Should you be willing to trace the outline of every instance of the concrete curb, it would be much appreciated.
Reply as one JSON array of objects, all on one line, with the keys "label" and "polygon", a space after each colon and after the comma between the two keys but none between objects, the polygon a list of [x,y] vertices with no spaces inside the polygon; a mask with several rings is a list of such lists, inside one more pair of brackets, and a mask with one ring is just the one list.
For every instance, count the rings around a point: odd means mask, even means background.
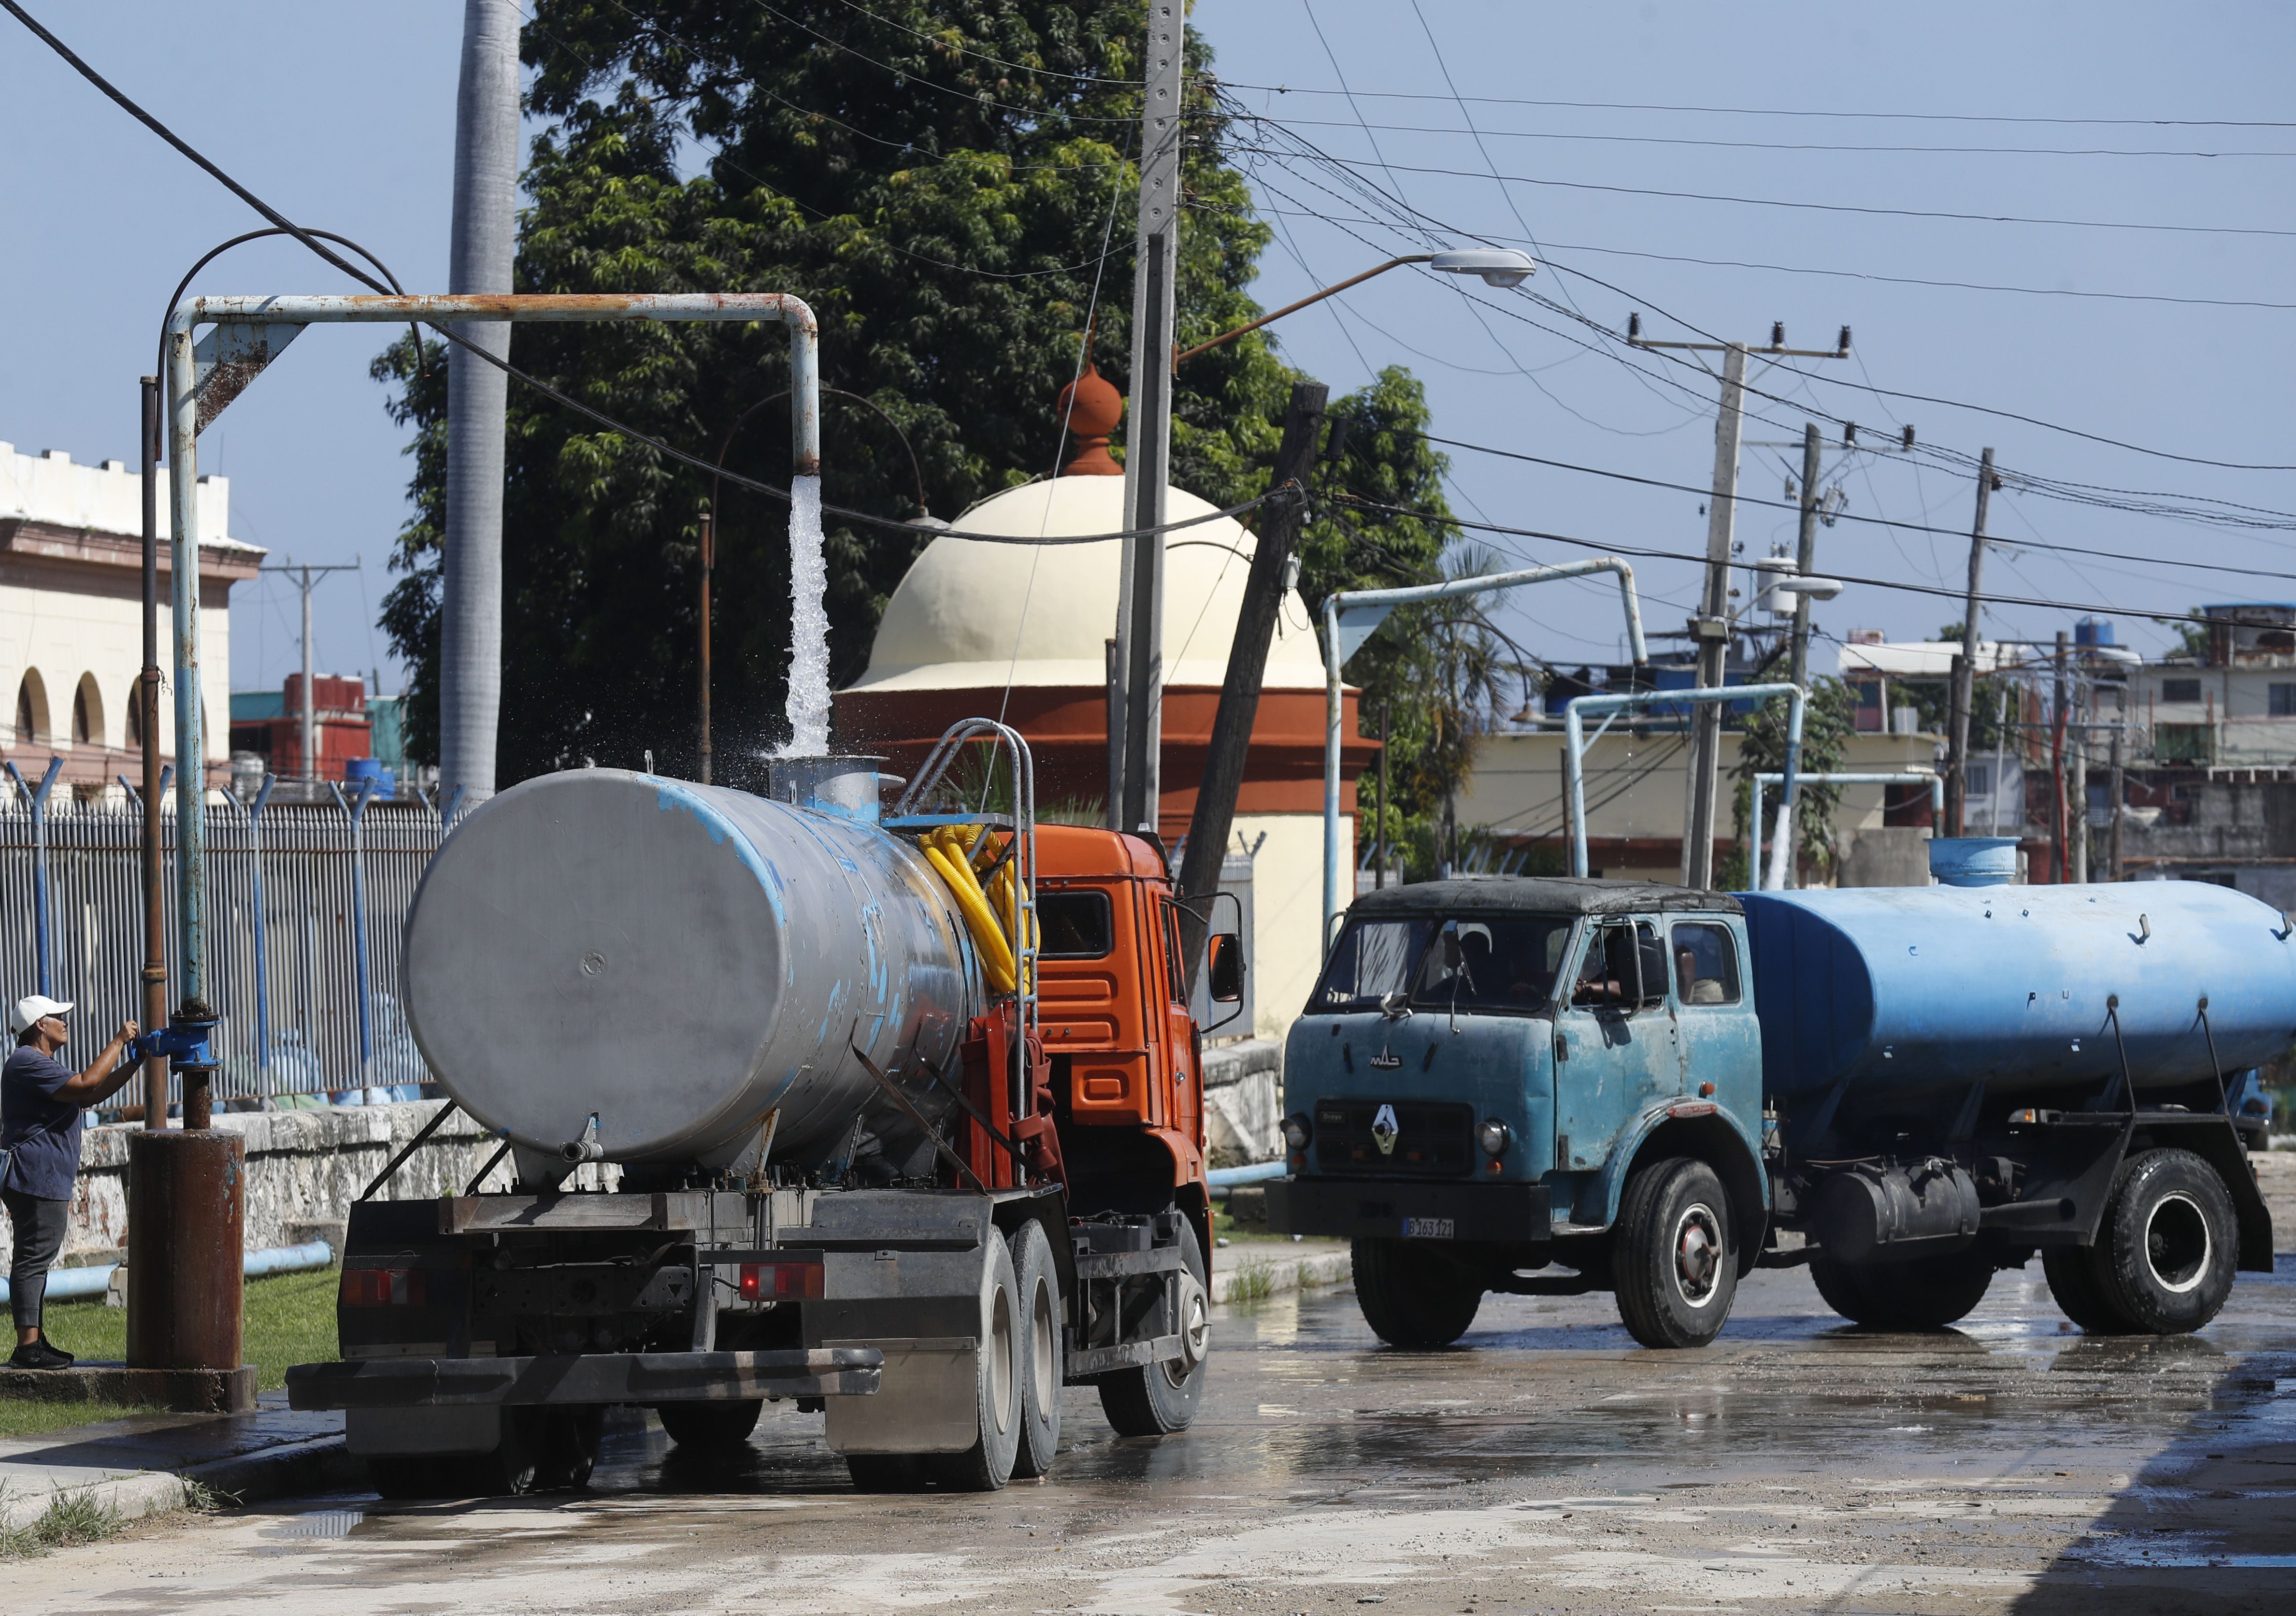
[{"label": "concrete curb", "polygon": [[1216,1267],[1214,1276],[1215,1307],[1240,1306],[1274,1295],[1345,1283],[1351,1279],[1351,1259],[1346,1248],[1334,1251],[1325,1247],[1291,1255],[1265,1255],[1249,1250],[1240,1257],[1228,1251],[1229,1263]]},{"label": "concrete curb", "polygon": [[203,1489],[226,1505],[254,1504],[283,1497],[365,1485],[365,1468],[347,1453],[342,1436],[333,1435],[305,1440],[173,1471],[138,1471],[86,1479],[58,1480],[54,1485],[36,1490],[11,1485],[0,1496],[0,1530],[30,1527],[60,1497],[86,1494],[126,1522],[191,1506],[195,1489]]}]

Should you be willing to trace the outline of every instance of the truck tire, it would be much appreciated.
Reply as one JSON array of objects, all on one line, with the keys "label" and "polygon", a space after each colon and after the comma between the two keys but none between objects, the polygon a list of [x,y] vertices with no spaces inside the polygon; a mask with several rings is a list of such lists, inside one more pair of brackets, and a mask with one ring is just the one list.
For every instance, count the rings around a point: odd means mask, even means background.
[{"label": "truck tire", "polygon": [[1611,1242],[1614,1287],[1620,1317],[1634,1338],[1646,1347],[1673,1349],[1702,1347],[1717,1337],[1727,1318],[1737,1283],[1736,1247],[1725,1187],[1710,1165],[1693,1158],[1672,1158],[1649,1163],[1636,1169],[1627,1184]]},{"label": "truck tire", "polygon": [[2097,1334],[2127,1334],[2136,1328],[2133,1322],[2120,1315],[2106,1298],[2097,1270],[2098,1248],[2052,1247],[2043,1251],[2044,1273],[2054,1300],[2068,1319],[2087,1333]]},{"label": "truck tire", "polygon": [[2135,1333],[2177,1334],[2201,1329],[2215,1317],[2231,1294],[2237,1262],[2237,1224],[2230,1196],[2214,1169],[2194,1153],[2161,1148],[2131,1157],[2120,1169],[2103,1220],[2093,1263],[2102,1297]]},{"label": "truck tire", "polygon": [[1890,1264],[1855,1267],[1820,1256],[1811,1259],[1811,1276],[1822,1297],[1837,1314],[1865,1328],[1898,1333],[1931,1332],[1947,1328],[1972,1312],[1988,1290],[1993,1272],[1990,1258],[1972,1250]]},{"label": "truck tire", "polygon": [[1020,1308],[1021,1385],[1021,1427],[1013,1473],[1024,1479],[1048,1474],[1058,1447],[1065,1374],[1063,1308],[1052,1248],[1042,1224],[1032,1218],[1014,1231],[1010,1240]]},{"label": "truck tire", "polygon": [[763,1399],[680,1401],[658,1405],[654,1410],[668,1438],[683,1451],[700,1454],[727,1454],[744,1448],[761,1415]]},{"label": "truck tire", "polygon": [[1208,1273],[1201,1247],[1192,1224],[1182,1218],[1179,1241],[1183,1259],[1193,1285],[1185,1285],[1180,1333],[1191,1345],[1194,1356],[1112,1373],[1099,1379],[1098,1389],[1105,1418],[1119,1437],[1162,1436],[1184,1430],[1192,1423],[1200,1402],[1206,1376],[1209,1334]]},{"label": "truck tire", "polygon": [[1421,1241],[1356,1239],[1350,1245],[1351,1269],[1359,1308],[1367,1325],[1387,1344],[1403,1349],[1433,1349],[1451,1346],[1472,1326],[1484,1296],[1483,1286],[1458,1272],[1455,1264]]},{"label": "truck tire", "polygon": [[553,1407],[543,1411],[535,1456],[534,1490],[579,1490],[587,1485],[600,1452],[605,1408],[601,1405]]},{"label": "truck tire", "polygon": [[926,1469],[934,1481],[952,1490],[990,1491],[1003,1489],[1013,1475],[1021,1429],[1022,1312],[1011,1251],[1001,1237],[988,1242],[988,1271],[982,1292],[979,1351],[975,1354],[977,1437],[972,1447],[961,1452],[927,1456]]}]

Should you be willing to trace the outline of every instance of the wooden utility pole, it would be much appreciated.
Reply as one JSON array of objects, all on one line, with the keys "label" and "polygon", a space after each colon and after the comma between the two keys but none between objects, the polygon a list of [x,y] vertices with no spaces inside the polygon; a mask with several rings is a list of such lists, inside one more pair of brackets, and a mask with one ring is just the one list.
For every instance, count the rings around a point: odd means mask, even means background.
[{"label": "wooden utility pole", "polygon": [[2052,715],[2053,841],[2052,881],[2057,884],[2070,881],[2066,753],[2069,736],[2070,712],[2067,704],[2067,632],[2060,630],[2056,632],[2054,656],[2054,704]]},{"label": "wooden utility pole", "polygon": [[1124,488],[1126,527],[1143,531],[1124,541],[1118,629],[1119,675],[1123,681],[1123,741],[1119,792],[1111,795],[1111,828],[1153,833],[1158,828],[1160,774],[1163,588],[1173,366],[1185,20],[1182,0],[1149,0],[1133,316],[1132,381]]},{"label": "wooden utility pole", "polygon": [[[1768,346],[1647,340],[1640,338],[1638,315],[1629,324],[1630,346],[1716,352],[1724,355],[1709,523],[1706,581],[1699,612],[1688,625],[1697,649],[1695,684],[1702,688],[1718,687],[1725,680],[1732,636],[1728,582],[1734,529],[1734,512],[1746,361],[1750,353],[1782,357],[1845,358],[1849,351],[1849,328],[1842,326],[1835,350],[1797,350],[1785,348],[1783,322],[1774,324]],[[1696,890],[1713,886],[1714,836],[1723,706],[1717,702],[1701,702],[1693,712],[1680,874],[1681,884]],[[1805,596],[1796,620],[1806,621]]]},{"label": "wooden utility pole", "polygon": [[[1796,564],[1798,576],[1807,578],[1815,572],[1815,549],[1818,512],[1818,482],[1822,472],[1820,429],[1813,422],[1805,425]],[[1791,638],[1789,682],[1807,688],[1808,641],[1810,636],[1812,600],[1807,592],[1796,594]]]},{"label": "wooden utility pole", "polygon": [[1321,438],[1329,392],[1321,382],[1294,383],[1269,488],[1293,492],[1268,502],[1251,562],[1182,861],[1180,881],[1186,905],[1181,913],[1186,979],[1193,981],[1201,956],[1211,895],[1217,891],[1232,827],[1268,655],[1287,590],[1286,576],[1306,513],[1306,491]]},{"label": "wooden utility pole", "polygon": [[1994,472],[1994,450],[1988,447],[1982,451],[1968,566],[1962,653],[1951,688],[1948,750],[1946,783],[1948,824],[1945,833],[1954,836],[1966,835],[1967,768],[1976,665],[1980,635],[1981,574],[1990,492],[1998,485]]}]

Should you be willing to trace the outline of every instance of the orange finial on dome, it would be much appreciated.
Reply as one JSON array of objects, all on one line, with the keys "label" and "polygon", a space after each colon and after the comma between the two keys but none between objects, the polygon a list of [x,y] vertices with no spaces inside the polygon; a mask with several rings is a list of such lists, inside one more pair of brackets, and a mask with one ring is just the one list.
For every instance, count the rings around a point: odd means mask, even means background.
[{"label": "orange finial on dome", "polygon": [[1123,417],[1125,398],[1087,360],[1085,373],[1062,390],[1055,405],[1060,420],[1076,441],[1077,454],[1062,470],[1061,475],[1122,476],[1123,469],[1108,453],[1109,438]]}]

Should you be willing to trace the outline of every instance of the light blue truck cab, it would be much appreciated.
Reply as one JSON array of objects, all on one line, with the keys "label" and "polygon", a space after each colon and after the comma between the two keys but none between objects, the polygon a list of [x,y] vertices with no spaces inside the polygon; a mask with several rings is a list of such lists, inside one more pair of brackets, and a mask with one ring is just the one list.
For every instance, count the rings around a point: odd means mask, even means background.
[{"label": "light blue truck cab", "polygon": [[1287,1177],[1269,1185],[1269,1222],[1276,1231],[1351,1240],[1358,1298],[1374,1330],[1396,1345],[1444,1345],[1466,1332],[1487,1292],[1566,1294],[1611,1288],[1629,1331],[1650,1346],[1702,1345],[1722,1328],[1739,1280],[1762,1249],[1769,1210],[1762,1158],[1762,1061],[1742,906],[1732,897],[1634,881],[1470,877],[1390,889],[1358,899],[1285,1049]]},{"label": "light blue truck cab", "polygon": [[1350,1239],[1359,1304],[1375,1333],[1397,1346],[1445,1345],[1467,1331],[1488,1292],[1558,1295],[1608,1287],[1635,1338],[1652,1347],[1703,1345],[1723,1327],[1740,1277],[1756,1266],[1808,1264],[1818,1293],[1844,1317],[1874,1329],[1937,1329],[1967,1316],[1998,1273],[2038,1256],[2067,1317],[2094,1333],[2167,1334],[2202,1328],[2227,1300],[2236,1272],[2272,1270],[2272,1222],[2252,1171],[2254,1071],[2296,1043],[2296,921],[2250,897],[2203,882],[2014,885],[2006,839],[1931,841],[1939,886],[1714,894],[1633,882],[1511,878],[1451,880],[1373,893],[1355,904],[1286,1049],[1288,1176],[1267,1189],[1274,1229]]}]

